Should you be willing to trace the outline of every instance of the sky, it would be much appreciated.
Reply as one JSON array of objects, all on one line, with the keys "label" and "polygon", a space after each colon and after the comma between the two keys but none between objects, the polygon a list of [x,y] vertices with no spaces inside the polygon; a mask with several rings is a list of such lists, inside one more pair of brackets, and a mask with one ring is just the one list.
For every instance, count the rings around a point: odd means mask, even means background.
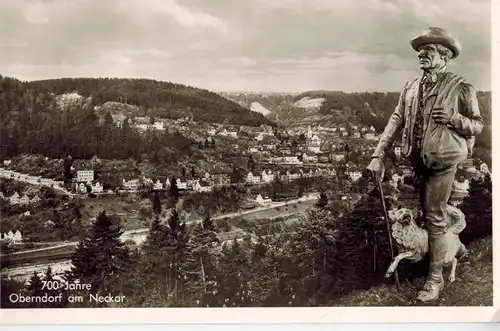
[{"label": "sky", "polygon": [[491,17],[489,0],[0,0],[0,74],[24,80],[33,80],[66,77],[113,77],[146,78],[179,83],[217,91],[296,92],[309,90],[374,91],[400,91],[405,81],[419,75],[418,61],[409,41],[428,26],[442,27],[458,38],[463,47],[461,55],[449,64],[449,70],[461,74],[479,90],[491,90]]}]

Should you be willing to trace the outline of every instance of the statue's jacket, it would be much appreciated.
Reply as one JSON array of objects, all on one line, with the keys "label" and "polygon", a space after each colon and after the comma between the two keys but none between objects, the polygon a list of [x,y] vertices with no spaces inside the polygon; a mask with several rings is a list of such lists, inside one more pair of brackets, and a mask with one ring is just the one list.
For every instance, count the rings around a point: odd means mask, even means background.
[{"label": "statue's jacket", "polygon": [[[423,138],[421,152],[421,157],[426,167],[437,170],[456,165],[466,160],[472,152],[475,136],[481,133],[483,126],[483,120],[480,114],[476,92],[473,87],[457,74],[447,72],[437,73],[437,82],[429,92],[423,96]],[[419,106],[419,91],[422,76],[406,82],[396,107],[387,124],[376,148],[372,156],[384,159],[385,154],[392,144],[397,133],[402,131],[402,153],[407,157],[411,156],[412,148],[413,131]],[[442,124],[435,122],[432,117],[432,110],[441,108],[450,114],[450,123]]]}]

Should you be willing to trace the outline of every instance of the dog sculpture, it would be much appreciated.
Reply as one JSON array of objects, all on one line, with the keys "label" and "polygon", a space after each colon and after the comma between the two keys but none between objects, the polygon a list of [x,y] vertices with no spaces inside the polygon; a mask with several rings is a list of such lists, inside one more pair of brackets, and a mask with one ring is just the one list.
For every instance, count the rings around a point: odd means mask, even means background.
[{"label": "dog sculpture", "polygon": [[[397,267],[401,260],[406,259],[415,262],[422,260],[429,251],[428,234],[426,230],[418,226],[414,219],[414,214],[410,209],[404,208],[389,210],[388,215],[391,223],[392,235],[395,240],[399,255],[396,256],[386,272],[385,277],[390,277]],[[455,275],[458,259],[466,256],[468,252],[464,244],[462,244],[458,236],[466,226],[465,216],[461,210],[451,205],[447,205],[447,211],[449,216],[450,224],[446,232],[447,238],[447,252],[445,257],[444,266],[448,268],[451,264],[451,271],[448,279],[451,283],[455,281]]]}]

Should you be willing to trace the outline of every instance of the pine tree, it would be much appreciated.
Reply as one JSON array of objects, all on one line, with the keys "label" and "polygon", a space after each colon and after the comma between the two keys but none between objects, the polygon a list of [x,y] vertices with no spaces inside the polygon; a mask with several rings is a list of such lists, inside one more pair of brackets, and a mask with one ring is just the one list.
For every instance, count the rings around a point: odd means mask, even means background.
[{"label": "pine tree", "polygon": [[[141,280],[135,284],[134,299],[138,305],[149,306],[170,306],[188,304],[184,297],[185,293],[183,289],[182,267],[186,253],[186,247],[188,240],[188,235],[185,222],[181,220],[175,208],[171,213],[166,225],[160,223],[156,217],[152,223],[146,240],[142,247],[142,256],[135,278]],[[154,287],[154,293],[143,291]]]},{"label": "pine tree", "polygon": [[87,237],[81,240],[71,258],[73,267],[68,275],[70,279],[77,279],[81,282],[91,284],[93,293],[114,293],[123,291],[121,275],[126,272],[130,262],[130,254],[128,249],[120,239],[122,232],[119,220],[113,220],[103,211],[92,225],[90,232]]},{"label": "pine tree", "polygon": [[170,181],[171,184],[169,190],[169,197],[175,202],[177,202],[179,198],[180,194],[179,195],[179,190],[177,186],[177,179],[174,177],[172,177]]},{"label": "pine tree", "polygon": [[318,199],[315,204],[315,207],[319,209],[324,209],[328,204],[328,199],[325,192],[323,191],[319,193],[321,194],[320,195]]},{"label": "pine tree", "polygon": [[191,167],[191,174],[192,178],[196,178],[196,172],[194,168],[195,167]]},{"label": "pine tree", "polygon": [[154,192],[153,196],[152,197],[152,210],[154,214],[159,215],[161,212],[162,208],[160,198],[158,192]]},{"label": "pine tree", "polygon": [[492,183],[491,176],[488,174],[482,178],[472,179],[469,186],[469,193],[460,206],[460,208],[464,213],[467,224],[465,228],[459,236],[464,244],[469,244],[472,240],[488,236],[492,234]]},{"label": "pine tree", "polygon": [[[29,282],[26,287],[29,296],[40,297],[44,294],[42,290],[42,284],[41,280],[36,271],[35,270],[33,274],[31,277]],[[43,307],[44,303],[32,303],[32,305],[31,306],[35,308],[36,307],[38,308]]]}]

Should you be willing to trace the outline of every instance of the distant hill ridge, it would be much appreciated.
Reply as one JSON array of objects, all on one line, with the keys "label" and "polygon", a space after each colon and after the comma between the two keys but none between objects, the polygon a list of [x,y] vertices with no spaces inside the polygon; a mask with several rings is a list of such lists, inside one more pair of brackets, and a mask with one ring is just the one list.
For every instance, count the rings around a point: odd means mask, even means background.
[{"label": "distant hill ridge", "polygon": [[193,117],[194,120],[221,123],[226,122],[231,124],[257,126],[271,123],[263,115],[249,110],[211,91],[175,83],[145,79],[107,78],[62,78],[22,82],[26,88],[42,93],[53,93],[59,95],[71,93],[77,93],[85,97],[92,97],[93,105],[101,105],[110,101],[118,102],[136,106],[141,110],[137,116],[146,116],[151,115],[156,117],[171,118]]}]

